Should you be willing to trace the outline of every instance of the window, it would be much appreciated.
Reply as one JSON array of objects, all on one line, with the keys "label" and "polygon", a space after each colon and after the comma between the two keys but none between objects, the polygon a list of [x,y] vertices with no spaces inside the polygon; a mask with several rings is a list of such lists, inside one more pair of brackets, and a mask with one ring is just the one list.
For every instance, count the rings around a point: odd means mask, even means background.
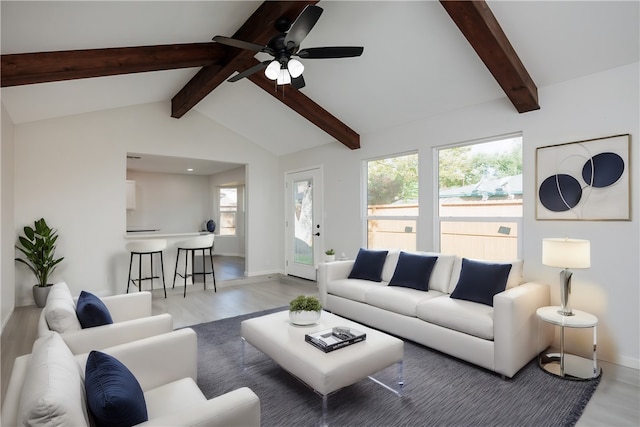
[{"label": "window", "polygon": [[416,250],[416,226],[418,215],[418,153],[386,158],[366,161],[367,189],[367,247],[371,249],[396,248],[407,250]]},{"label": "window", "polygon": [[236,235],[236,228],[238,208],[238,187],[221,187],[219,190],[219,203],[220,209],[219,232],[220,235]]},{"label": "window", "polygon": [[522,202],[523,198],[522,171],[522,137],[518,135],[494,140],[436,149],[438,165],[437,172],[438,191],[437,232],[439,239],[439,250],[443,253],[454,254],[462,257],[488,259],[496,260],[517,258],[519,251],[519,232],[522,228]]}]

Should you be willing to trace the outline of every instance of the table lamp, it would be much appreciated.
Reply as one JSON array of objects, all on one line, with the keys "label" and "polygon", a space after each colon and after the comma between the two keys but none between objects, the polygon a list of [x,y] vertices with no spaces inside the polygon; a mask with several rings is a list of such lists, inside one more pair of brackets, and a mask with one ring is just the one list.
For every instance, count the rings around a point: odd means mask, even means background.
[{"label": "table lamp", "polygon": [[569,303],[569,299],[571,291],[571,281],[572,273],[569,268],[578,269],[590,267],[590,240],[562,238],[544,238],[542,248],[542,262],[544,265],[563,268],[560,274],[561,282],[561,306],[558,313],[564,316],[572,316],[573,314]]}]

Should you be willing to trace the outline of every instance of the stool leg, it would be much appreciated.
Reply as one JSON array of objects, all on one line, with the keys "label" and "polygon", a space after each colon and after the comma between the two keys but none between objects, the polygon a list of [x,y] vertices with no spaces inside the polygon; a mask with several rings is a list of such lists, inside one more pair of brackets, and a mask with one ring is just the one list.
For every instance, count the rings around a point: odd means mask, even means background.
[{"label": "stool leg", "polygon": [[179,256],[180,252],[180,248],[178,248],[177,251],[175,266],[174,271],[173,285],[172,288],[175,288],[175,281],[178,273],[177,272]]},{"label": "stool leg", "polygon": [[209,256],[211,264],[212,272],[214,287],[214,292],[217,292],[216,285],[216,281],[214,267],[212,252],[212,248],[209,248]]},{"label": "stool leg", "polygon": [[[187,279],[188,273],[187,275],[188,267],[188,263],[189,249],[187,249],[185,253],[185,261],[184,280],[184,291],[183,298],[187,297],[186,296]],[[192,255],[193,257],[193,251],[191,251]],[[192,262],[192,269],[193,267],[193,260]]]},{"label": "stool leg", "polygon": [[139,258],[139,283],[138,281],[139,292],[141,292],[142,284],[142,254],[138,254]]},{"label": "stool leg", "polygon": [[163,285],[164,293],[165,298],[167,298],[166,292],[166,288],[164,272],[163,261],[163,253],[164,252],[160,251],[161,269],[162,277],[162,281]]},{"label": "stool leg", "polygon": [[205,255],[205,250],[203,247],[202,252],[203,269],[202,273],[204,286],[204,290],[206,290],[206,274]]},{"label": "stool leg", "polygon": [[150,259],[150,269],[151,287],[152,292],[153,290],[154,270],[153,267],[153,253],[149,253]]},{"label": "stool leg", "polygon": [[128,276],[127,287],[127,293],[129,292],[129,288],[131,280],[131,273],[133,257],[133,253],[131,253],[130,258],[130,263]]}]

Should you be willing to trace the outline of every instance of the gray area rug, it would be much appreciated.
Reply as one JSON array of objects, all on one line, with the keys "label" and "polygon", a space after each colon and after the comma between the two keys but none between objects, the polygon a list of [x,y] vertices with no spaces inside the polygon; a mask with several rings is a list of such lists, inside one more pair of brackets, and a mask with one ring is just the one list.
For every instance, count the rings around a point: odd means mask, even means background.
[{"label": "gray area rug", "polygon": [[[412,342],[405,340],[404,374],[405,385],[402,397],[398,397],[389,391],[367,379],[330,395],[328,401],[328,423],[332,426],[574,426],[601,379],[585,382],[563,380],[543,372],[533,360],[511,379],[503,380],[500,376]],[[260,398],[263,426],[316,426],[321,418],[323,399],[258,351],[247,344],[247,370],[241,370],[241,354],[240,321],[286,308],[275,309],[192,326],[198,336],[198,384],[208,399],[243,386],[251,388]],[[396,370],[390,368],[375,377],[389,384],[396,378]]]}]

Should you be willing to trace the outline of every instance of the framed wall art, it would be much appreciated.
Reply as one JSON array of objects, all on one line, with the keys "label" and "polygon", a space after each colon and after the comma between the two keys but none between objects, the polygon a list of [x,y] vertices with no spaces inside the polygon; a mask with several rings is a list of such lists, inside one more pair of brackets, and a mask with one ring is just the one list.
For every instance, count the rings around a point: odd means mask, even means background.
[{"label": "framed wall art", "polygon": [[624,134],[607,137],[536,148],[536,220],[631,220],[630,185],[630,134]]}]

